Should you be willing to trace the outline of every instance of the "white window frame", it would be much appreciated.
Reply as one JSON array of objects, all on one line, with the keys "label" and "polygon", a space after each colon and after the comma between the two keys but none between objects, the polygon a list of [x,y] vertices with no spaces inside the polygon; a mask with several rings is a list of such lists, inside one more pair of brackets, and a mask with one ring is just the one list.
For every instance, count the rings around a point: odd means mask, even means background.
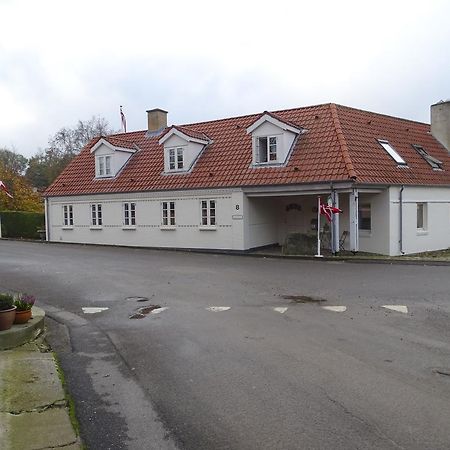
[{"label": "white window frame", "polygon": [[69,204],[62,206],[63,216],[63,228],[66,229],[72,229],[74,224],[73,217],[73,205]]},{"label": "white window frame", "polygon": [[184,147],[172,147],[167,149],[168,155],[167,153],[168,163],[168,171],[172,172],[185,170],[184,165],[185,161],[184,154]]},{"label": "white window frame", "polygon": [[407,163],[387,140],[381,139],[377,139],[377,141],[383,148],[399,166],[407,166]]},{"label": "white window frame", "polygon": [[93,229],[101,229],[103,226],[103,213],[102,204],[100,203],[96,203],[94,204],[90,204],[90,220],[91,224],[90,228]]},{"label": "white window frame", "polygon": [[423,234],[427,233],[428,229],[428,222],[427,218],[428,210],[427,203],[423,202],[420,202],[416,203],[416,229],[418,234]]},{"label": "white window frame", "polygon": [[217,200],[213,199],[200,199],[200,229],[213,230],[217,228]]},{"label": "white window frame", "polygon": [[[273,135],[266,136],[255,136],[255,157],[254,162],[258,165],[264,165],[277,164],[278,162],[279,145],[280,141],[279,136]],[[266,161],[261,161],[261,156],[260,143],[261,139],[266,141],[265,157]],[[275,142],[271,144],[271,140],[275,140]]]},{"label": "white window frame", "polygon": [[99,155],[101,156],[97,156],[97,177],[110,177],[112,176],[111,163],[112,159],[112,155]]},{"label": "white window frame", "polygon": [[160,228],[165,229],[175,229],[176,225],[176,209],[175,201],[161,201],[161,224]]},{"label": "white window frame", "polygon": [[123,228],[128,228],[135,229],[136,227],[136,203],[134,202],[124,202],[123,205]]}]

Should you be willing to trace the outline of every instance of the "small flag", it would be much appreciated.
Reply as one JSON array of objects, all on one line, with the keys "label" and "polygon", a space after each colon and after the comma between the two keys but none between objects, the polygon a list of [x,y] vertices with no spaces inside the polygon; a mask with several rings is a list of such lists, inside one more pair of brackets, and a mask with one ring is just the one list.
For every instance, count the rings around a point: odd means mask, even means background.
[{"label": "small flag", "polygon": [[3,181],[0,180],[0,190],[4,191],[6,194],[7,195],[11,198],[13,198],[13,196],[11,195],[3,182]]},{"label": "small flag", "polygon": [[126,134],[126,119],[124,114],[122,110],[122,106],[120,106],[120,113],[121,119],[122,129]]},{"label": "small flag", "polygon": [[325,216],[327,218],[328,222],[331,222],[332,214],[342,213],[342,210],[338,208],[331,206],[330,205],[321,203],[319,198],[320,206],[320,214]]}]

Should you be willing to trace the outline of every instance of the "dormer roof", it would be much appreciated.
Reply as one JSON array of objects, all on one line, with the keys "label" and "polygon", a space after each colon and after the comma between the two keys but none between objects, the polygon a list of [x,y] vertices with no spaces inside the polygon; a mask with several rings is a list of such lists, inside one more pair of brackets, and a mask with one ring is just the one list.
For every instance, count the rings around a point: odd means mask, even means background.
[{"label": "dormer roof", "polygon": [[274,113],[269,112],[265,111],[247,128],[247,133],[249,134],[256,130],[260,126],[265,122],[269,122],[283,130],[291,131],[296,134],[300,133],[305,129],[289,121],[285,120],[279,116]]},{"label": "dormer roof", "polygon": [[164,144],[171,136],[176,135],[183,139],[189,142],[195,142],[200,144],[207,145],[213,141],[203,132],[181,126],[172,125],[163,135],[159,140],[160,145]]},{"label": "dormer roof", "polygon": [[115,151],[116,150],[131,153],[135,153],[139,148],[136,143],[123,139],[118,138],[114,136],[109,136],[107,137],[100,137],[95,144],[91,147],[90,153],[94,153],[101,145],[105,145]]}]

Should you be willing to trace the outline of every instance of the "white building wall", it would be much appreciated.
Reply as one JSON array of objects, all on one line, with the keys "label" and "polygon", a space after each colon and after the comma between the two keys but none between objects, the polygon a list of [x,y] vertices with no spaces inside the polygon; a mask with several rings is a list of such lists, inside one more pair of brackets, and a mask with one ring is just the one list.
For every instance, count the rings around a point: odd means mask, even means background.
[{"label": "white building wall", "polygon": [[[403,252],[406,254],[445,249],[450,247],[450,188],[442,187],[413,187],[405,186],[403,193]],[[390,255],[400,255],[400,209],[399,197],[400,187],[390,187],[390,202],[391,218],[390,225],[391,229],[390,238]],[[426,230],[417,230],[417,203],[424,203],[426,212]]]},{"label": "white building wall", "polygon": [[[201,190],[197,191],[117,194],[109,194],[69,197],[49,197],[48,215],[49,223],[50,241],[135,246],[191,248],[206,249],[223,249],[242,250],[244,246],[244,238],[242,206],[242,193],[238,190]],[[203,198],[216,200],[216,215],[217,225],[215,229],[202,230],[200,224],[200,202]],[[176,225],[174,229],[161,229],[161,201],[175,201]],[[123,205],[124,201],[136,203],[136,229],[123,228]],[[103,227],[94,230],[91,226],[91,213],[90,206],[93,202],[102,204]],[[73,205],[74,227],[64,227],[62,207],[64,204]],[[241,217],[234,218],[237,204]]]},{"label": "white building wall", "polygon": [[371,212],[371,230],[359,230],[359,251],[364,252],[384,254],[389,256],[390,246],[390,229],[391,225],[390,221],[389,194],[389,189],[376,194],[365,194],[360,191],[358,201],[360,206],[370,204]]}]

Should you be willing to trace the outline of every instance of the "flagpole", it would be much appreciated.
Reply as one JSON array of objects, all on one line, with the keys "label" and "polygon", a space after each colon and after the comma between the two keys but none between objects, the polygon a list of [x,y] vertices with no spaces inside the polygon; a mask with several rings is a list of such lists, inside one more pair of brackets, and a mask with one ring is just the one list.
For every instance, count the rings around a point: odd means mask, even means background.
[{"label": "flagpole", "polygon": [[323,255],[321,255],[321,251],[320,230],[320,213],[321,213],[320,209],[321,201],[320,197],[318,197],[318,201],[317,222],[317,255],[316,253],[315,257],[323,257]]}]

